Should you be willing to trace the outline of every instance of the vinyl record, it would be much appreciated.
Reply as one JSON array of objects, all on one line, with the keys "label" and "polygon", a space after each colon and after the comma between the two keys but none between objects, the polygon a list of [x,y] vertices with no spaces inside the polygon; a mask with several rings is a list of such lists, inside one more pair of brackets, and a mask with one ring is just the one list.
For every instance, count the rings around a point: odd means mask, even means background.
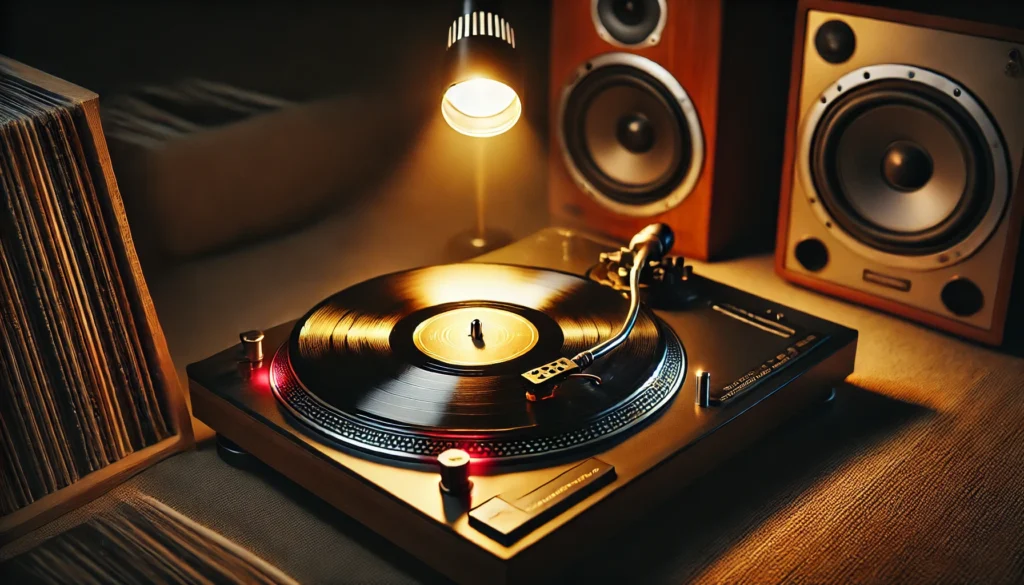
[{"label": "vinyl record", "polygon": [[[558,451],[591,442],[635,424],[664,404],[675,390],[683,371],[680,343],[644,309],[626,343],[586,370],[602,379],[600,384],[576,378],[562,383],[554,398],[537,403],[526,400],[523,372],[562,357],[570,357],[615,334],[626,315],[628,302],[620,293],[572,275],[538,269],[482,264],[456,264],[396,273],[360,283],[325,300],[298,321],[290,339],[274,359],[271,379],[277,395],[293,413],[334,439],[402,457],[430,458],[446,448],[461,447],[478,457],[507,458]],[[473,322],[478,320],[482,336],[476,340],[469,334]]]}]

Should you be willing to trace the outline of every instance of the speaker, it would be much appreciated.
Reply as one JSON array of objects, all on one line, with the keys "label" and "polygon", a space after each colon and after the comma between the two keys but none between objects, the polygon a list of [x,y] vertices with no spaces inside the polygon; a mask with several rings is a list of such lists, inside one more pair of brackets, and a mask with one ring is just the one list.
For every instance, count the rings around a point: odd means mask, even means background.
[{"label": "speaker", "polygon": [[625,239],[654,220],[671,224],[677,236],[676,251],[703,260],[773,246],[785,113],[795,2],[764,2],[756,0],[561,0],[552,3],[550,164],[549,189],[552,215],[559,223]]},{"label": "speaker", "polygon": [[984,24],[842,2],[805,0],[798,6],[776,256],[777,271],[790,281],[989,344],[1002,341],[1019,244],[1023,201],[1020,179],[1024,142],[1024,74],[1021,59],[1024,32]]}]

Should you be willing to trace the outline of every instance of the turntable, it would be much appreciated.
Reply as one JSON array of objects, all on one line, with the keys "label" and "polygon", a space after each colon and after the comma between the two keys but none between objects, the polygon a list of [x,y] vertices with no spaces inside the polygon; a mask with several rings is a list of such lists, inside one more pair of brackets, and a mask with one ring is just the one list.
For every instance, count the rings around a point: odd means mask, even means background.
[{"label": "turntable", "polygon": [[[630,520],[667,503],[686,483],[807,407],[828,400],[834,387],[853,371],[857,332],[698,276],[680,257],[668,256],[673,234],[661,223],[642,230],[626,247],[594,257],[594,266],[563,266],[568,271],[481,262],[433,266],[382,276],[350,287],[321,302],[297,321],[242,334],[242,344],[187,367],[194,414],[217,431],[221,455],[237,463],[256,457],[456,581],[494,583],[557,579],[566,565],[627,526]],[[513,248],[504,260],[523,261],[537,256]]]}]

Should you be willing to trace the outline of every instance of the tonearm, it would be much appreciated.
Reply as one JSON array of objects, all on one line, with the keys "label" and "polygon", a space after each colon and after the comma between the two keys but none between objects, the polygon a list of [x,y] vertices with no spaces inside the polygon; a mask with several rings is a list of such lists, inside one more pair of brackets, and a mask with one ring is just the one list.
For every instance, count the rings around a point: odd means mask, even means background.
[{"label": "tonearm", "polygon": [[640,288],[641,274],[648,265],[666,256],[674,241],[674,234],[667,224],[655,223],[644,228],[633,237],[628,246],[609,254],[602,254],[602,259],[616,263],[621,270],[628,270],[628,296],[630,302],[626,318],[618,332],[613,336],[584,351],[580,352],[571,358],[562,358],[529,370],[521,375],[529,382],[526,394],[527,400],[534,401],[550,398],[559,384],[570,377],[584,377],[600,383],[600,378],[584,372],[595,361],[622,344],[629,336],[634,326],[640,310]]}]

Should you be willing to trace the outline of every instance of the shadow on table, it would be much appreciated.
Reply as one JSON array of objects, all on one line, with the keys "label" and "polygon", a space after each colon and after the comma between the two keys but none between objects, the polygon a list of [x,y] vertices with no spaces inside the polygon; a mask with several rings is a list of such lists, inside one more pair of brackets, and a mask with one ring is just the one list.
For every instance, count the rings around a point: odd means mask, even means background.
[{"label": "shadow on table", "polygon": [[[449,584],[451,581],[410,554],[399,548],[380,535],[343,513],[283,475],[258,460],[250,459],[243,471],[256,475],[273,489],[312,516],[325,523],[344,535],[349,542],[357,543],[360,548],[368,550],[375,558],[388,564],[392,570],[405,574],[409,581],[426,585],[441,584]],[[215,449],[212,439],[201,448],[207,449]],[[346,551],[338,551],[338,554],[344,556]]]},{"label": "shadow on table", "polygon": [[636,523],[618,534],[609,536],[608,544],[593,553],[592,558],[571,569],[562,582],[610,582],[681,583],[691,581],[760,525],[857,455],[872,450],[905,425],[935,414],[923,406],[903,402],[847,384],[839,387],[834,402],[817,407],[771,433],[763,440],[726,462],[672,498],[656,512],[638,519]]}]

